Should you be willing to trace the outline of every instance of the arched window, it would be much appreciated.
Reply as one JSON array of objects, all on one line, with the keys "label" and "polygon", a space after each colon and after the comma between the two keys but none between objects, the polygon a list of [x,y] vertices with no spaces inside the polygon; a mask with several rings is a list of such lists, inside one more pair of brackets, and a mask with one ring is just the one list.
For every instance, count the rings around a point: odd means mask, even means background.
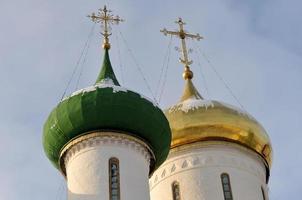
[{"label": "arched window", "polygon": [[233,200],[231,187],[229,175],[225,173],[223,173],[222,175],[221,173],[222,188],[223,188],[224,198],[226,200]]},{"label": "arched window", "polygon": [[110,158],[109,161],[109,190],[110,200],[120,200],[120,185],[119,168],[119,160],[116,158]]},{"label": "arched window", "polygon": [[262,186],[261,188],[263,200],[267,200],[266,199],[265,191]]},{"label": "arched window", "polygon": [[180,193],[179,183],[176,181],[175,180],[172,184],[172,192],[173,200],[181,200]]}]

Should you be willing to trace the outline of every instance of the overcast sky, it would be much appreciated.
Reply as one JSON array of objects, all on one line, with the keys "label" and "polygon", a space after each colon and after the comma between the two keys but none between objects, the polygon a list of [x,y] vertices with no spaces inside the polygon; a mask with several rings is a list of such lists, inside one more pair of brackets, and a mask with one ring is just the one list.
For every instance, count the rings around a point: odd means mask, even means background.
[{"label": "overcast sky", "polygon": [[[152,98],[152,95],[134,62],[138,63],[154,94],[159,93],[165,85],[160,104],[163,109],[178,101],[184,85],[181,75],[183,68],[178,62],[179,55],[173,48],[180,45],[177,39],[172,40],[172,47],[166,82],[157,87],[170,37],[165,37],[158,31],[162,28],[177,29],[175,21],[180,15],[187,23],[186,29],[194,33],[199,33],[206,38],[199,42],[187,43],[194,51],[190,56],[194,61],[192,68],[195,74],[194,83],[205,98],[218,100],[239,106],[230,93],[201,54],[200,51],[206,55],[241,103],[266,129],[270,136],[274,151],[274,158],[269,185],[270,189],[270,200],[301,199],[302,177],[301,173],[302,157],[301,153],[302,95],[302,39],[301,13],[302,3],[298,0],[195,0],[179,1],[173,0],[133,1],[115,0],[108,1],[96,0],[85,1],[75,0],[0,0],[0,81],[1,89],[0,112],[0,134],[1,138],[0,153],[0,200],[42,200],[66,199],[66,182],[45,157],[41,142],[43,125],[52,108],[59,102],[93,25],[85,16],[106,4],[115,12],[127,20],[119,26],[113,28],[111,59],[116,74],[123,85]],[[91,39],[91,44],[86,58],[78,88],[93,84],[99,71],[102,58],[101,41],[97,26]],[[78,70],[67,92],[74,91],[81,70]],[[128,49],[134,54],[135,61]]]}]

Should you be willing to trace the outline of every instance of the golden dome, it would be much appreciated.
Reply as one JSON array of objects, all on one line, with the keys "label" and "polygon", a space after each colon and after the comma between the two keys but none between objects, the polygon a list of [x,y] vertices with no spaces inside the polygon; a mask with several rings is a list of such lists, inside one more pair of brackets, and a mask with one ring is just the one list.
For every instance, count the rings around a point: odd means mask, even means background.
[{"label": "golden dome", "polygon": [[191,80],[187,78],[184,93],[180,102],[166,110],[165,114],[170,124],[172,132],[172,136],[171,149],[183,145],[190,144],[202,141],[224,141],[239,144],[252,150],[259,154],[264,160],[267,168],[270,169],[272,158],[272,149],[269,137],[263,127],[250,115],[244,111],[233,106],[221,102],[209,100],[204,100],[195,88]]}]

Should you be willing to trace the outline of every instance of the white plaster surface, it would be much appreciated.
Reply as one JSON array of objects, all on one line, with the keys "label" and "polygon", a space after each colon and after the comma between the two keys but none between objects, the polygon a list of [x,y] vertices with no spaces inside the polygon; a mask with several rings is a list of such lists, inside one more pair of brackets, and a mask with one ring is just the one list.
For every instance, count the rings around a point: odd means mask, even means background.
[{"label": "white plaster surface", "polygon": [[220,176],[223,173],[228,173],[230,177],[232,192],[234,200],[263,200],[261,189],[262,185],[266,191],[267,190],[266,181],[266,173],[264,164],[262,158],[252,151],[234,144],[226,143],[214,144],[185,149],[171,152],[167,160],[153,175],[150,179],[151,200],[173,200],[172,195],[172,190],[171,186],[174,180],[179,182],[180,190],[181,200],[224,200],[222,186]]},{"label": "white plaster surface", "polygon": [[137,142],[123,138],[105,136],[107,137],[96,137],[85,140],[75,145],[67,151],[65,162],[67,176],[68,194],[68,200],[109,200],[109,175],[108,162],[111,157],[115,157],[119,159],[120,175],[120,194],[122,200],[149,200],[150,198],[148,181],[149,169],[150,155],[146,148]]}]

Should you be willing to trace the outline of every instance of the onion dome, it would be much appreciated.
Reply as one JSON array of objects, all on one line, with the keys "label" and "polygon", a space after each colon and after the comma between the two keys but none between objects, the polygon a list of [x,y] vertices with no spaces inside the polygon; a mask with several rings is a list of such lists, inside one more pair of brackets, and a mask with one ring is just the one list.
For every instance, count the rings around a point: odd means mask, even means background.
[{"label": "onion dome", "polygon": [[64,173],[64,168],[61,164],[61,152],[64,147],[77,138],[95,131],[105,131],[118,132],[131,135],[145,142],[151,149],[155,157],[151,161],[150,174],[164,162],[170,149],[171,135],[169,124],[165,116],[159,107],[150,100],[140,94],[120,86],[120,85],[114,74],[109,57],[109,48],[105,48],[104,60],[102,68],[95,85],[76,91],[68,97],[64,99],[53,109],[44,125],[43,144],[46,155],[53,164],[53,165]]},{"label": "onion dome", "polygon": [[268,171],[271,165],[272,157],[272,148],[269,137],[263,127],[250,115],[244,111],[228,104],[217,101],[203,99],[194,86],[190,78],[187,78],[183,95],[181,98],[180,102],[167,109],[165,113],[170,125],[172,132],[172,138],[171,147],[172,149],[177,147],[203,141],[224,141],[238,144],[248,148],[260,155],[263,159]]},{"label": "onion dome", "polygon": [[186,83],[183,95],[181,98],[180,102],[166,110],[165,114],[169,121],[172,132],[172,136],[171,149],[182,146],[205,141],[219,141],[235,143],[248,148],[252,150],[262,157],[267,169],[267,179],[272,160],[272,148],[269,137],[263,127],[250,115],[244,111],[228,104],[216,101],[203,99],[192,83],[193,73],[190,69],[190,65],[193,61],[189,60],[186,42],[187,38],[199,40],[204,38],[198,34],[188,33],[184,28],[185,23],[180,17],[176,22],[179,26],[179,31],[168,31],[166,28],[160,31],[165,35],[177,36],[181,41],[181,56],[180,61],[184,66],[183,78],[185,79]]}]

